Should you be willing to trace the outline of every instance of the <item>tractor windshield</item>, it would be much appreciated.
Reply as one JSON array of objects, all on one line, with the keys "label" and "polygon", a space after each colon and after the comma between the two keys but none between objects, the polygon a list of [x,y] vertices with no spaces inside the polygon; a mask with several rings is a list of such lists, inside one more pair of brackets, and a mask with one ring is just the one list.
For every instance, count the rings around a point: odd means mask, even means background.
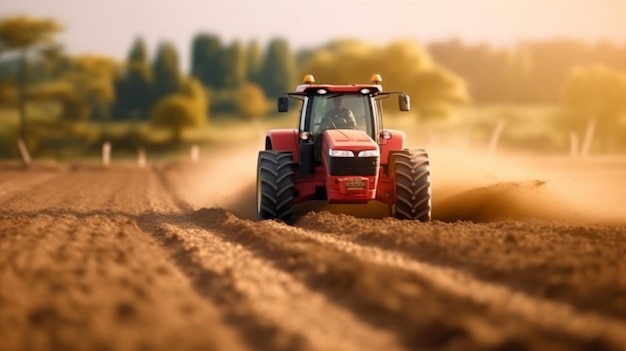
[{"label": "tractor windshield", "polygon": [[371,103],[371,99],[369,95],[355,94],[331,94],[325,95],[314,95],[309,97],[308,106],[308,115],[305,128],[309,131],[316,135],[322,134],[324,130],[331,128],[337,128],[356,129],[361,130],[373,137],[373,123]]}]

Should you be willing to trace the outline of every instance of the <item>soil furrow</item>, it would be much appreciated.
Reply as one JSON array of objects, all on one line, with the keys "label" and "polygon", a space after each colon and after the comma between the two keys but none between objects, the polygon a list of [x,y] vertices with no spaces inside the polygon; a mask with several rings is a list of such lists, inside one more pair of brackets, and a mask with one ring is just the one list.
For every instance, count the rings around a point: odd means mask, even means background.
[{"label": "soil furrow", "polygon": [[45,187],[47,183],[51,182],[58,175],[54,173],[32,173],[25,171],[16,173],[6,174],[1,178],[7,179],[0,182],[0,202],[3,206],[14,199],[33,191],[33,188],[38,188]]},{"label": "soil furrow", "polygon": [[323,294],[312,292],[304,285],[282,271],[276,269],[264,259],[260,259],[238,245],[230,243],[212,232],[191,224],[198,214],[184,215],[191,207],[172,190],[176,188],[165,174],[157,170],[158,181],[170,198],[167,202],[179,208],[181,216],[143,216],[140,223],[146,232],[154,233],[164,247],[169,250],[180,269],[184,271],[203,296],[221,306],[227,321],[240,330],[251,345],[260,350],[398,350],[402,349],[393,335],[364,324],[349,312],[328,301]]},{"label": "soil furrow", "polygon": [[[177,230],[167,230],[174,223],[186,223],[191,206],[179,196],[174,185],[167,175],[167,167],[154,167],[149,180],[151,185],[148,198],[152,214],[143,214],[138,219],[138,223],[145,233],[153,236],[168,253],[171,259],[177,267],[190,281],[198,294],[220,308],[220,312],[226,322],[239,332],[245,342],[253,349],[266,350],[306,350],[309,346],[303,338],[296,334],[286,332],[278,326],[253,314],[250,305],[245,296],[233,287],[233,281],[224,276],[212,266],[202,264],[202,257],[196,257],[197,246],[188,247],[187,241],[195,239],[187,233],[181,233]],[[221,261],[227,262],[230,255],[218,254],[217,259],[220,263],[217,267],[222,267]],[[208,244],[207,249],[212,248]]]},{"label": "soil furrow", "polygon": [[327,245],[331,245],[365,260],[369,260],[383,265],[412,271],[431,282],[433,286],[445,293],[450,293],[490,307],[490,309],[497,310],[521,317],[531,323],[556,332],[562,331],[564,333],[589,340],[598,340],[607,339],[607,344],[620,345],[626,345],[626,337],[623,333],[626,328],[626,322],[610,317],[577,311],[570,306],[560,303],[530,296],[501,285],[481,281],[453,269],[440,267],[415,260],[398,253],[374,247],[364,246],[343,240],[335,236],[330,236],[326,233],[300,229],[298,233]]},{"label": "soil furrow", "polygon": [[349,216],[322,212],[307,214],[299,220],[296,226],[330,234],[351,242],[397,251],[423,262],[454,268],[483,280],[506,285],[511,288],[539,298],[568,303],[583,311],[605,314],[626,320],[626,251],[622,244],[626,239],[626,226],[596,226],[566,225],[533,221],[478,224],[436,222],[428,225],[414,222],[402,222],[390,219],[380,220],[357,219]]},{"label": "soil furrow", "polygon": [[471,295],[462,295],[434,285],[433,280],[409,270],[359,257],[337,247],[302,235],[301,230],[271,221],[257,223],[237,219],[231,214],[222,210],[203,210],[196,213],[197,222],[206,228],[222,235],[228,240],[243,245],[259,256],[271,261],[277,267],[300,279],[313,289],[325,294],[338,303],[342,304],[369,322],[398,334],[408,347],[430,349],[457,349],[460,344],[466,350],[514,348],[563,350],[584,349],[597,343],[608,349],[616,349],[610,340],[593,338],[589,339],[584,336],[564,334],[562,330],[555,330],[534,324],[506,311],[499,311],[481,300],[474,301]]},{"label": "soil furrow", "polygon": [[[130,218],[118,215],[88,215],[80,218],[68,213],[54,216],[44,214],[31,216],[0,217],[0,242],[11,244],[2,246],[2,252],[13,257],[10,264],[0,266],[0,350],[194,350],[243,349],[229,329],[221,323],[216,312],[195,294],[184,277],[164,257],[159,247],[146,239]],[[26,240],[27,245],[21,245],[21,240]]]},{"label": "soil furrow", "polygon": [[154,173],[157,179],[162,190],[161,191],[165,193],[169,196],[170,201],[181,211],[185,212],[189,212],[193,211],[193,207],[179,195],[179,186],[174,186],[175,181],[169,179],[167,173],[167,168],[157,167]]},{"label": "soil furrow", "polygon": [[244,329],[244,333],[259,349],[274,350],[392,350],[401,349],[393,336],[362,323],[357,317],[328,301],[323,294],[312,292],[303,284],[284,272],[273,267],[271,263],[257,257],[239,245],[229,243],[219,236],[204,229],[188,225],[188,219],[176,225],[167,223],[160,225],[157,231],[167,247],[178,250],[177,258],[179,265],[186,268],[191,276],[196,277],[195,284],[198,290],[224,307],[227,312],[227,318]]},{"label": "soil furrow", "polygon": [[83,172],[76,174],[66,171],[60,171],[57,176],[42,184],[32,187],[29,191],[14,195],[3,204],[2,212],[30,213],[34,214],[43,212],[50,213],[72,211],[85,214],[96,209],[100,211],[107,209],[102,206],[110,196],[114,194],[116,189],[115,184],[120,182],[108,172],[101,171],[95,172]]}]

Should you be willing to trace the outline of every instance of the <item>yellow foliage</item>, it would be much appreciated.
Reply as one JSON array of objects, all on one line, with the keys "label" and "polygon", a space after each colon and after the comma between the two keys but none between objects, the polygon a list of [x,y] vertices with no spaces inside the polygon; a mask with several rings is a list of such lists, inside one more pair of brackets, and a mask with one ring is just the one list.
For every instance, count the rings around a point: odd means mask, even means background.
[{"label": "yellow foliage", "polygon": [[66,73],[64,78],[73,83],[83,98],[97,105],[106,105],[110,104],[114,101],[115,97],[114,81],[122,65],[115,60],[105,56],[89,54],[76,56],[71,58],[70,66],[70,70]]},{"label": "yellow foliage", "polygon": [[48,43],[52,41],[54,35],[58,32],[62,30],[62,26],[57,22],[51,19],[41,19],[28,16],[16,16],[5,18],[0,20],[0,46],[10,49],[26,49],[37,43]]},{"label": "yellow foliage", "polygon": [[94,77],[115,77],[118,73],[122,65],[120,62],[108,56],[93,54],[82,54],[71,58],[71,65],[73,70],[86,73]]},{"label": "yellow foliage", "polygon": [[592,130],[585,127],[595,122],[595,134],[599,137],[597,143],[603,145],[605,151],[611,152],[614,146],[610,140],[620,139],[620,133],[624,133],[624,126],[621,122],[622,116],[626,115],[626,75],[618,71],[609,69],[600,65],[585,67],[579,67],[572,70],[564,85],[562,99],[565,110],[561,121],[565,127],[577,131]]},{"label": "yellow foliage", "polygon": [[114,80],[120,65],[114,60],[105,56],[91,55],[80,55],[69,58],[69,65],[60,78],[54,81],[35,85],[27,88],[27,98],[36,101],[56,101],[63,107],[62,118],[66,120],[77,121],[83,121],[89,118],[92,110],[110,105],[115,99]]},{"label": "yellow foliage", "polygon": [[205,111],[201,110],[195,100],[182,94],[177,93],[168,96],[158,101],[151,113],[151,122],[154,127],[169,129],[172,134],[172,139],[176,142],[182,141],[182,130],[186,127],[201,126],[205,119]]},{"label": "yellow foliage", "polygon": [[469,98],[463,80],[441,67],[435,64],[430,56],[422,47],[411,41],[405,40],[399,40],[382,47],[356,41],[335,42],[324,49],[317,52],[304,66],[301,76],[305,74],[313,74],[318,83],[340,84],[369,83],[368,78],[374,73],[380,73],[383,79],[382,83],[386,91],[404,91],[412,97],[413,107],[422,115],[427,117],[446,114],[448,109],[453,106],[469,102]]},{"label": "yellow foliage", "polygon": [[56,81],[54,82],[38,84],[28,88],[27,92],[27,96],[30,100],[39,101],[53,100],[64,99],[68,98],[77,94],[74,87],[70,82],[66,81]]},{"label": "yellow foliage", "polygon": [[609,70],[606,67],[599,65],[584,68],[578,67],[573,70],[565,83],[563,91],[563,102],[570,111],[584,115],[585,118],[608,119],[618,118],[621,113],[626,112],[626,75],[617,71]]},{"label": "yellow foliage", "polygon": [[[209,94],[207,90],[204,86],[198,79],[194,78],[187,78],[183,83],[181,91],[181,94],[187,97],[192,100],[196,107],[199,111],[203,111],[203,114],[206,115],[209,105]],[[202,118],[203,122],[206,118]]]},{"label": "yellow foliage", "polygon": [[72,83],[68,81],[55,81],[57,82],[45,83],[30,87],[27,92],[27,95],[30,100],[41,102],[50,101],[57,101],[61,106],[61,118],[66,121],[85,121],[89,116],[91,112],[91,107],[80,94]]},{"label": "yellow foliage", "polygon": [[237,94],[237,103],[238,113],[243,117],[247,119],[255,118],[259,118],[265,115],[268,110],[267,100],[262,88],[255,84],[250,83],[246,83],[239,88]]}]

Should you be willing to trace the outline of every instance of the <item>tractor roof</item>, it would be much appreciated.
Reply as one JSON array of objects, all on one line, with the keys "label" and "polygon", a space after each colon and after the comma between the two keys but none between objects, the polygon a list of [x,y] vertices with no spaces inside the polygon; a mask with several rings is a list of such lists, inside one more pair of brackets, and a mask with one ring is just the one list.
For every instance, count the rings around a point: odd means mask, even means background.
[{"label": "tractor roof", "polygon": [[371,80],[373,84],[356,84],[344,85],[322,84],[312,84],[316,81],[312,75],[306,75],[304,78],[304,84],[298,85],[296,91],[299,93],[304,93],[311,92],[320,94],[335,93],[358,93],[365,94],[382,92],[382,85],[379,84],[382,80],[379,74],[373,74]]},{"label": "tractor roof", "polygon": [[326,91],[325,93],[362,93],[362,89],[368,89],[370,93],[382,92],[382,85],[374,84],[362,84],[342,85],[320,84],[301,84],[303,85],[298,85],[296,91],[301,93],[310,92],[316,92],[322,89]]}]

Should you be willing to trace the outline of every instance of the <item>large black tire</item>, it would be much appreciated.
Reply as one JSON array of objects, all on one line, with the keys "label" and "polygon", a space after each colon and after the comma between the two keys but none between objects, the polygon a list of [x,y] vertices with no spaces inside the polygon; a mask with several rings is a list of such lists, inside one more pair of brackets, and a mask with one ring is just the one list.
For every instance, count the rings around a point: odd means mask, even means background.
[{"label": "large black tire", "polygon": [[257,167],[257,217],[260,219],[277,219],[290,224],[293,220],[294,183],[293,174],[293,156],[291,152],[284,152],[269,150],[259,152]]},{"label": "large black tire", "polygon": [[396,218],[406,220],[418,220],[422,222],[429,222],[431,219],[431,192],[429,160],[427,152],[421,148],[414,150],[409,150],[393,151],[390,155],[390,174],[394,179],[395,187],[395,203],[391,207],[391,213]]}]

